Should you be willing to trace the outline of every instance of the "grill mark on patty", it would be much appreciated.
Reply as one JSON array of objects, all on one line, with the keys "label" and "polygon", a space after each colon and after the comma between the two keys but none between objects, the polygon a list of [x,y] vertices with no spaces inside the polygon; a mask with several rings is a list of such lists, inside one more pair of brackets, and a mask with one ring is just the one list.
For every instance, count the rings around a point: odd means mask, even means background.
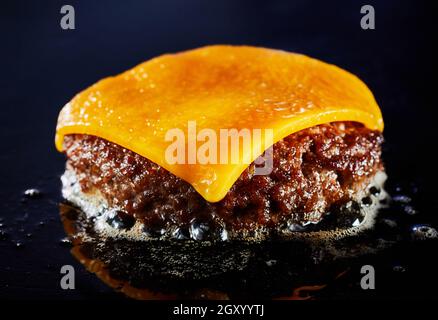
[{"label": "grill mark on patty", "polygon": [[350,122],[339,122],[315,126],[290,135],[275,144],[273,150],[273,171],[267,176],[253,176],[254,163],[250,165],[237,180],[223,200],[216,203],[209,203],[198,194],[191,185],[149,160],[123,147],[94,136],[81,134],[67,135],[64,140],[64,146],[68,167],[74,170],[79,180],[82,191],[88,193],[98,189],[112,207],[116,207],[135,217],[144,221],[145,225],[159,228],[173,225],[188,226],[194,222],[207,223],[213,221],[232,230],[249,230],[261,226],[272,228],[283,222],[292,220],[296,223],[318,222],[332,207],[350,200],[353,193],[361,188],[378,171],[383,169],[381,158],[381,146],[383,139],[381,133],[367,129],[361,124]]}]

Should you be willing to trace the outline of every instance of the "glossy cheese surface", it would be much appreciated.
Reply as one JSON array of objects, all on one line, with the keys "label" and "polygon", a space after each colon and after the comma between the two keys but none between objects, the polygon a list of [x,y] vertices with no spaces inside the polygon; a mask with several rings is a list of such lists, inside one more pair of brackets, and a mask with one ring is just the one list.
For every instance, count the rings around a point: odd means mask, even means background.
[{"label": "glossy cheese surface", "polygon": [[[158,164],[189,183],[208,201],[215,202],[222,199],[248,165],[248,160],[253,161],[261,152],[242,153],[249,149],[240,146],[239,163],[215,164],[171,164],[166,160],[165,153],[171,142],[164,140],[169,129],[177,128],[186,133],[189,121],[196,121],[196,130],[211,129],[219,135],[220,129],[272,129],[274,143],[297,131],[320,124],[337,121],[357,121],[374,130],[383,130],[383,119],[379,108],[372,94],[365,84],[355,76],[337,67],[302,55],[275,50],[243,46],[211,46],[180,53],[161,56],[143,63],[117,76],[103,79],[75,96],[60,112],[55,140],[57,149],[62,152],[63,135],[80,133],[94,135],[125,147]],[[269,147],[263,140],[259,143],[252,139],[250,149],[263,150]]]}]

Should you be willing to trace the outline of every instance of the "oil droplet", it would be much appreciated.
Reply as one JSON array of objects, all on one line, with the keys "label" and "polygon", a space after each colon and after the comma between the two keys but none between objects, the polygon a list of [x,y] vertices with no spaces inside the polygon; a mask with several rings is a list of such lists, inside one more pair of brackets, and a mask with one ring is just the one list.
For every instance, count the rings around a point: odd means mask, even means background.
[{"label": "oil droplet", "polygon": [[225,228],[223,228],[220,233],[220,237],[222,241],[227,241],[229,239],[228,232]]},{"label": "oil droplet", "polygon": [[142,230],[142,231],[147,237],[154,238],[158,238],[165,234],[166,230],[163,228],[159,226],[149,226],[143,225]]},{"label": "oil droplet", "polygon": [[35,188],[31,188],[24,191],[24,193],[25,197],[30,198],[37,198],[41,196],[42,194],[43,193],[39,190]]},{"label": "oil droplet", "polygon": [[385,224],[387,227],[392,228],[396,228],[397,226],[397,222],[395,220],[386,218],[387,219],[382,219],[382,221],[381,222]]},{"label": "oil droplet", "polygon": [[71,247],[72,245],[72,243],[70,239],[66,237],[64,238],[62,238],[59,242],[61,246],[66,247]]},{"label": "oil droplet", "polygon": [[305,228],[302,226],[296,223],[288,223],[288,229],[293,232],[300,232],[305,231]]},{"label": "oil droplet", "polygon": [[210,228],[208,225],[209,224],[197,222],[196,221],[192,223],[190,227],[190,234],[193,240],[205,240],[208,235]]},{"label": "oil droplet", "polygon": [[412,235],[413,239],[418,240],[434,239],[438,237],[438,233],[436,229],[430,226],[426,225],[416,225],[412,227]]},{"label": "oil droplet", "polygon": [[106,222],[114,228],[119,229],[124,229],[128,230],[132,228],[134,226],[135,222],[135,218],[122,211],[117,211],[114,215],[114,216],[107,219]]},{"label": "oil droplet", "polygon": [[266,261],[265,262],[268,267],[270,267],[274,266],[277,262],[277,260],[271,260],[273,259]]},{"label": "oil droplet", "polygon": [[407,205],[403,207],[404,212],[409,215],[413,215],[417,214],[417,210],[411,206],[409,205]]},{"label": "oil droplet", "polygon": [[393,201],[401,204],[407,204],[411,202],[412,200],[409,196],[403,195],[396,195],[392,197],[392,199]]},{"label": "oil droplet", "polygon": [[190,238],[190,234],[188,228],[180,227],[179,227],[178,228],[174,230],[172,234],[173,238],[174,238],[178,240],[185,240]]},{"label": "oil droplet", "polygon": [[397,265],[393,267],[393,271],[398,272],[400,272],[401,273],[406,271],[406,268],[400,265]]},{"label": "oil droplet", "polygon": [[19,241],[18,240],[15,244],[15,246],[17,249],[21,249],[24,248],[24,243],[23,243]]},{"label": "oil droplet", "polygon": [[0,231],[0,241],[2,241],[7,240],[9,236],[5,231],[1,230]]},{"label": "oil droplet", "polygon": [[372,203],[372,199],[369,197],[364,197],[362,200],[362,204],[366,206],[370,206]]},{"label": "oil droplet", "polygon": [[372,195],[377,196],[379,193],[380,195],[380,189],[374,186],[372,186],[369,190]]}]

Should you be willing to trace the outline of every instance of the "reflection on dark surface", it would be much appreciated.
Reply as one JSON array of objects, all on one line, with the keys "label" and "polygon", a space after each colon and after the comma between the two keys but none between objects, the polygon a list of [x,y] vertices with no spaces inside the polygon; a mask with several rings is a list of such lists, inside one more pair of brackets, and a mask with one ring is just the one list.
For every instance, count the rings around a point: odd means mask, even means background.
[{"label": "reflection on dark surface", "polygon": [[[322,239],[313,238],[255,242],[235,241],[220,241],[216,242],[185,240],[154,240],[133,242],[125,239],[105,238],[95,233],[92,225],[81,211],[68,204],[61,203],[60,208],[61,216],[66,232],[73,241],[72,253],[89,271],[95,273],[104,283],[130,297],[141,299],[209,298],[228,299],[267,298],[272,299],[329,299],[332,295],[332,290],[336,291],[341,281],[348,287],[361,287],[356,284],[359,274],[354,275],[353,270],[359,269],[370,261],[376,261],[386,267],[388,274],[379,273],[379,277],[390,277],[395,273],[404,273],[409,266],[388,261],[387,256],[398,255],[397,250],[413,245],[423,248],[431,243],[425,244],[425,240],[437,242],[438,233],[434,228],[424,225],[412,224],[413,203],[416,198],[417,188],[404,192],[398,187],[398,191],[391,200],[387,198],[380,200],[390,204],[382,208],[376,218],[375,227],[341,239],[326,238]],[[351,288],[343,293],[349,296]]]}]

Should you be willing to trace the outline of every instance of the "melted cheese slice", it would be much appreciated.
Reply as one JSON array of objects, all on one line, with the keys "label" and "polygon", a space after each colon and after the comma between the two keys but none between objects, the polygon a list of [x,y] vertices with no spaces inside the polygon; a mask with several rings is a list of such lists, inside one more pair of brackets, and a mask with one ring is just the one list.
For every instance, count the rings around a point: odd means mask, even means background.
[{"label": "melted cheese slice", "polygon": [[219,129],[273,129],[273,143],[297,131],[320,124],[337,121],[354,121],[362,123],[370,129],[383,131],[383,122],[380,110],[372,94],[365,84],[355,76],[335,66],[298,54],[275,50],[243,46],[211,46],[180,53],[161,56],[143,63],[117,76],[103,79],[75,96],[62,110],[59,116],[56,135],[56,146],[59,151],[63,151],[63,136],[70,134],[88,134],[97,136],[129,149],[154,162],[191,184],[207,201],[214,202],[222,199],[249,164],[244,159],[253,161],[268,146],[251,140],[252,148],[260,148],[259,154],[243,154],[238,163],[216,164],[169,164],[164,155],[171,142],[165,140],[165,134],[169,129],[178,128],[186,132],[189,121],[196,121],[197,132],[205,128],[212,129],[219,134]]}]

